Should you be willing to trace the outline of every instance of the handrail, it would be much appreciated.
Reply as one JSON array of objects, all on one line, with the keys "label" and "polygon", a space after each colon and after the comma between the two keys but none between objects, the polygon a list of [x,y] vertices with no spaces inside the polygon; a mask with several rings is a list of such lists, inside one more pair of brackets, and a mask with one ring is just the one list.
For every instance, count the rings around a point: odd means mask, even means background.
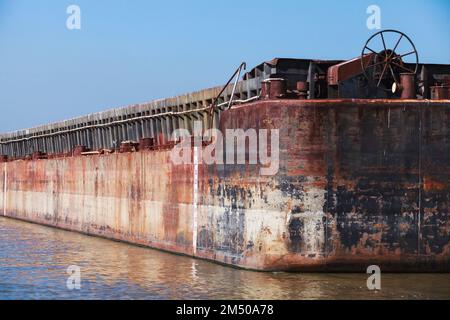
[{"label": "handrail", "polygon": [[[212,115],[212,110],[216,107],[220,107],[228,104],[227,109],[231,108],[235,92],[242,70],[246,70],[246,64],[244,61],[235,72],[213,101],[211,105],[202,108],[180,111],[173,111],[157,114],[134,117],[126,119],[112,121],[107,123],[87,125],[65,130],[59,130],[55,132],[42,134],[32,135],[27,137],[7,139],[0,139],[0,145],[5,145],[18,142],[32,140],[40,138],[55,136],[89,129],[99,128],[136,121],[139,120],[171,116],[181,116],[186,114],[205,111],[210,113]],[[236,77],[232,92],[232,95],[229,101],[219,104],[217,103],[220,97],[235,77]],[[251,101],[259,97],[255,97],[245,100],[236,100],[236,102],[242,103]]]},{"label": "handrail", "polygon": [[[122,120],[116,120],[111,122],[91,125],[87,125],[70,129],[62,130],[50,133],[45,134],[33,135],[32,136],[15,139],[5,140],[4,141],[0,139],[0,145],[7,145],[7,144],[31,140],[40,138],[56,136],[69,133],[81,131],[88,129],[91,129],[107,127],[114,125],[118,125],[131,122],[148,119],[164,117],[173,116],[180,116],[187,115],[191,113],[200,112],[208,112],[211,107],[210,105],[205,107],[195,109],[180,111],[172,111],[158,114],[139,116]],[[232,102],[239,103],[247,103],[256,100],[260,98],[260,96],[255,96],[245,100],[235,100]],[[229,102],[225,102],[217,105],[219,107],[225,106]]]},{"label": "handrail", "polygon": [[211,124],[214,110],[217,106],[217,103],[219,99],[233,79],[236,77],[234,85],[232,91],[231,97],[228,103],[227,109],[230,109],[233,102],[233,100],[235,92],[242,70],[246,70],[246,62],[242,62],[219,93],[213,101],[210,107]]}]

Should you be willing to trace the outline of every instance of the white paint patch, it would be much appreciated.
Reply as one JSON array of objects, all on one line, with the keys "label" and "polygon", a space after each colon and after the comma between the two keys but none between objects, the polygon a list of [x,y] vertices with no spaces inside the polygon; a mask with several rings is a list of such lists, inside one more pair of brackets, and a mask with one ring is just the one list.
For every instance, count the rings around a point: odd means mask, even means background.
[{"label": "white paint patch", "polygon": [[325,229],[323,225],[323,218],[325,215],[323,209],[325,202],[325,190],[316,188],[311,188],[305,192],[303,196],[303,201],[302,205],[304,212],[292,214],[289,215],[288,219],[296,218],[300,218],[303,223],[304,248],[307,254],[322,254],[325,243]]},{"label": "white paint patch", "polygon": [[197,251],[197,246],[198,212],[198,170],[199,166],[198,147],[194,147],[194,167],[193,188],[193,235],[192,239],[193,251],[194,255],[196,255]]},{"label": "white paint patch", "polygon": [[325,202],[325,195],[326,191],[322,189],[316,188],[310,188],[304,192],[304,198],[303,203],[304,211],[307,212],[322,213],[323,215],[323,209]]},{"label": "white paint patch", "polygon": [[285,248],[285,242],[282,236],[282,234],[287,232],[286,216],[287,214],[281,211],[274,211],[263,209],[247,209],[245,215],[245,239],[247,246],[251,242],[255,247],[256,252],[260,246],[264,248],[264,252],[271,253],[284,252]]},{"label": "white paint patch", "polygon": [[323,212],[306,212],[298,215],[303,222],[303,227],[304,247],[306,251],[305,254],[322,254],[324,249],[325,241],[325,232],[322,219],[324,215]]}]

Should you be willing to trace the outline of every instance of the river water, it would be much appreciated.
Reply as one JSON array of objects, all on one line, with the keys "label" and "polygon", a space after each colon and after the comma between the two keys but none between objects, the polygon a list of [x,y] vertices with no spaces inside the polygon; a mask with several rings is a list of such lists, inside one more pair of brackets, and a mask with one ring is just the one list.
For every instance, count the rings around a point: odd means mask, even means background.
[{"label": "river water", "polygon": [[[266,273],[246,271],[220,265],[209,262],[112,241],[0,217],[0,299],[383,299],[450,299],[450,274],[382,274],[380,291],[368,291],[366,284],[367,274],[316,274],[294,273]],[[69,266],[78,266],[80,273],[80,289],[70,290],[67,285],[68,274],[67,270]]]}]

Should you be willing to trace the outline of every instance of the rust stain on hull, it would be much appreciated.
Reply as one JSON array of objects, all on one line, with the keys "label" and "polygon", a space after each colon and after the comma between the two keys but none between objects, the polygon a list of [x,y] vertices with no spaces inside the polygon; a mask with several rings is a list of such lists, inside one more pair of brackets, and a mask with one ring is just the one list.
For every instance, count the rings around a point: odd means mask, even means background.
[{"label": "rust stain on hull", "polygon": [[[274,176],[259,176],[259,165],[199,165],[198,202],[194,208],[194,167],[190,165],[175,166],[170,160],[170,150],[145,150],[138,152],[5,162],[0,183],[0,213],[6,216],[193,256],[245,268],[260,270],[323,271],[364,271],[368,265],[379,264],[383,271],[450,271],[450,103],[446,101],[427,102],[404,100],[329,100],[325,101],[285,100],[266,100],[243,105],[224,112],[220,121],[220,129],[280,129],[280,171]],[[192,243],[197,238],[195,251]],[[194,210],[197,221],[194,225]]]}]

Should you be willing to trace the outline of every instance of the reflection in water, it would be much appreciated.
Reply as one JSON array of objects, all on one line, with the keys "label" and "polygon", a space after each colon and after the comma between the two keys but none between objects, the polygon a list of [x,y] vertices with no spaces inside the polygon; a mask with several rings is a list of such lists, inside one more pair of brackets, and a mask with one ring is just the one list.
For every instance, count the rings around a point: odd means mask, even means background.
[{"label": "reflection in water", "polygon": [[[0,217],[0,299],[211,299],[358,299],[385,298],[412,299],[423,298],[450,299],[450,274],[382,274],[382,290],[378,292],[369,291],[366,286],[367,274],[319,274],[285,273],[265,273],[240,270],[204,261],[135,246],[7,219]],[[66,271],[69,265],[78,265],[81,269],[81,290],[70,291],[66,286],[68,275]]]}]

